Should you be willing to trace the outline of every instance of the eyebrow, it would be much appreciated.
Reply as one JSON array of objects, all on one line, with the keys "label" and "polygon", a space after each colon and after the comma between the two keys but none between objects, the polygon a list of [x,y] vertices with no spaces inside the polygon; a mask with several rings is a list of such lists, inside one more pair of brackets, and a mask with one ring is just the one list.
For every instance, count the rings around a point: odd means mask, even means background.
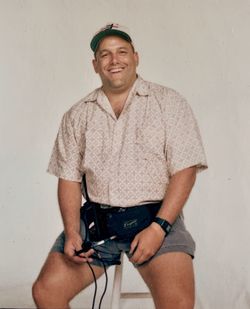
[{"label": "eyebrow", "polygon": [[[99,52],[100,54],[106,52],[110,52],[110,50],[108,49],[103,49],[99,50]],[[123,50],[121,49],[128,50],[128,47],[123,46],[125,47],[121,46],[123,47],[118,47],[117,50]]]},{"label": "eyebrow", "polygon": [[105,49],[101,49],[103,50],[99,50],[99,52],[100,54],[105,52],[109,52],[109,50]]}]

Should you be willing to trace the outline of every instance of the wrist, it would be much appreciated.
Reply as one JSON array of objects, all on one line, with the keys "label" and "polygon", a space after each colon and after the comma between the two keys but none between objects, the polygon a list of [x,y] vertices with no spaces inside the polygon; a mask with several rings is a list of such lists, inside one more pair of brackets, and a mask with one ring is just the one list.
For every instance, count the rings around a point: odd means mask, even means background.
[{"label": "wrist", "polygon": [[163,229],[162,230],[165,234],[166,237],[170,232],[172,228],[172,225],[166,220],[159,217],[155,217],[153,221],[153,223],[157,224],[159,228]]},{"label": "wrist", "polygon": [[65,229],[64,231],[66,239],[67,238],[72,238],[80,236],[79,235],[79,231],[75,230],[67,230]]},{"label": "wrist", "polygon": [[155,222],[153,222],[152,221],[151,226],[154,230],[156,232],[162,236],[165,237],[165,233],[161,227],[160,226],[160,225]]}]

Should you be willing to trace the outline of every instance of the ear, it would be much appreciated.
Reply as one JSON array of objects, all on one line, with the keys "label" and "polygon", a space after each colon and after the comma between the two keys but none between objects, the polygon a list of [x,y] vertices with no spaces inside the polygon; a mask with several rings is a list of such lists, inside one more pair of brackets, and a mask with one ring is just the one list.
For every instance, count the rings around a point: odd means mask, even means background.
[{"label": "ear", "polygon": [[137,67],[139,64],[139,57],[138,52],[134,52],[134,57],[136,64]]},{"label": "ear", "polygon": [[98,60],[94,59],[92,60],[92,64],[96,73],[100,72],[98,70],[98,68],[97,61]]}]

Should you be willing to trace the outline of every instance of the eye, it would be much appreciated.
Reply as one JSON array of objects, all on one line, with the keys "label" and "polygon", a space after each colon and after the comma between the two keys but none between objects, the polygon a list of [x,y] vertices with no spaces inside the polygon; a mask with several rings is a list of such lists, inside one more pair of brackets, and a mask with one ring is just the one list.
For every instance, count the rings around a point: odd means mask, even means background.
[{"label": "eye", "polygon": [[101,58],[104,58],[108,56],[108,53],[103,53],[102,55],[101,53]]},{"label": "eye", "polygon": [[123,55],[127,54],[127,51],[123,50],[122,51],[121,49],[120,54]]}]

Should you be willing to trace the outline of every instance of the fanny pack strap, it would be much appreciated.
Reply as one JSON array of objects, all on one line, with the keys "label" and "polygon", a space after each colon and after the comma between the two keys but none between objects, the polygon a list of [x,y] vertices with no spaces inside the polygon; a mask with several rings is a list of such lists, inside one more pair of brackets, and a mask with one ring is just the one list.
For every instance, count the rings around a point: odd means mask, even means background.
[{"label": "fanny pack strap", "polygon": [[86,177],[85,173],[82,178],[83,185],[85,196],[86,201],[89,202],[90,202],[90,201],[87,189]]},{"label": "fanny pack strap", "polygon": [[[81,219],[84,221],[85,225],[85,229],[86,237],[89,238],[90,231],[89,228],[89,220],[95,223],[95,232],[98,238],[101,238],[101,231],[100,227],[98,223],[98,219],[97,208],[93,206],[91,202],[89,197],[87,188],[86,175],[84,174],[82,178],[83,187],[84,191],[84,196],[86,200],[86,202],[82,208],[81,206],[80,213]],[[87,211],[85,211],[86,208],[90,209],[91,208],[92,209],[91,214],[91,218],[87,219],[86,214]]]}]

